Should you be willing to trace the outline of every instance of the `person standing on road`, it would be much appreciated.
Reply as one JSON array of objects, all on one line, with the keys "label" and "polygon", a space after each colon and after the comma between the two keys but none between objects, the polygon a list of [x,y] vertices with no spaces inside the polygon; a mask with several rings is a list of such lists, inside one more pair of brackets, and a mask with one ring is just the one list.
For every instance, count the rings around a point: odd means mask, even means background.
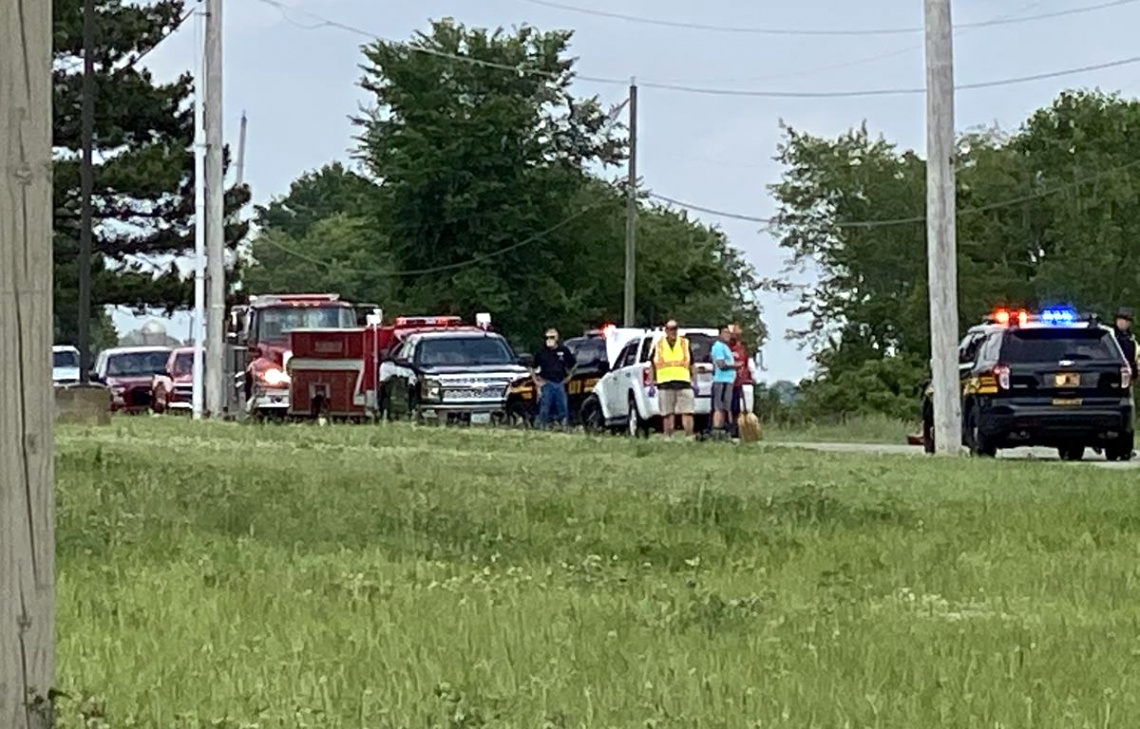
[{"label": "person standing on road", "polygon": [[1132,331],[1133,315],[1132,308],[1121,307],[1116,313],[1114,331],[1117,340],[1131,368],[1133,382],[1136,382],[1138,365],[1137,354],[1137,342]]},{"label": "person standing on road", "polygon": [[555,421],[564,427],[569,417],[568,397],[566,390],[566,384],[572,376],[577,364],[573,353],[561,343],[557,330],[550,328],[545,333],[545,345],[535,358],[533,375],[539,396],[539,406],[538,421],[540,427],[548,427]]},{"label": "person standing on road", "polygon": [[743,365],[737,370],[733,396],[733,416],[738,418],[745,413],[754,413],[754,380],[753,363],[749,355],[749,351],[743,342],[743,332],[740,324],[732,324],[732,338],[730,345],[735,361]]},{"label": "person standing on road", "polygon": [[730,324],[721,328],[719,340],[714,343],[711,349],[711,359],[714,367],[712,391],[712,426],[714,437],[723,437],[727,435],[732,410],[733,394],[738,371],[743,363],[737,362],[730,345],[733,337],[733,329]]},{"label": "person standing on road", "polygon": [[680,335],[677,321],[671,320],[666,323],[664,336],[656,344],[651,362],[651,379],[658,391],[658,402],[663,421],[663,431],[666,438],[673,435],[676,417],[680,416],[686,436],[692,437],[695,407],[694,378],[694,366],[688,339]]}]

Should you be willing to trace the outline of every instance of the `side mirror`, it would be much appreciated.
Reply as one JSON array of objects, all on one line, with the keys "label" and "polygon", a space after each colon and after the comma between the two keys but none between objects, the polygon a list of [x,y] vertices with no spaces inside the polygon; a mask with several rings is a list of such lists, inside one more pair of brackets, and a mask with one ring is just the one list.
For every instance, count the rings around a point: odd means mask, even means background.
[{"label": "side mirror", "polygon": [[533,368],[535,360],[533,355],[527,354],[522,354],[518,356],[517,361],[518,364],[529,369]]}]

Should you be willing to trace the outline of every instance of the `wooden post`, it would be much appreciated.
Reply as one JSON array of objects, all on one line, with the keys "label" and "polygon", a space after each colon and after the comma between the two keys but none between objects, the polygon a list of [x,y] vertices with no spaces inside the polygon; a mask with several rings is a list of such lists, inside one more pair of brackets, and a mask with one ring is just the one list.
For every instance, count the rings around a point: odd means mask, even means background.
[{"label": "wooden post", "polygon": [[954,95],[951,0],[925,0],[927,95],[927,223],[929,291],[931,328],[934,435],[937,452],[958,456],[962,439],[958,359],[958,316],[956,234]]},{"label": "wooden post", "polygon": [[4,729],[48,729],[53,723],[50,700],[54,677],[54,508],[52,452],[53,388],[49,373],[53,332],[52,301],[52,65],[52,0],[1,0],[0,5],[0,726]]}]

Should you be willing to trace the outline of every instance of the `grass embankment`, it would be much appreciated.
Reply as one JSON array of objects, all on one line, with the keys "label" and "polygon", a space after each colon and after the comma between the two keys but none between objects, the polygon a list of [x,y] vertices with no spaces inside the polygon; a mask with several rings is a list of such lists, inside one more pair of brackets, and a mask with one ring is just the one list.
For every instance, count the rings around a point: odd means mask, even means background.
[{"label": "grass embankment", "polygon": [[845,418],[829,423],[781,424],[769,424],[765,426],[765,438],[770,441],[793,443],[853,443],[907,445],[907,435],[920,431],[920,423],[910,423],[883,416],[868,415]]},{"label": "grass embankment", "polygon": [[1140,567],[1140,492],[1131,474],[1077,466],[816,454],[791,450],[396,427],[259,428],[137,418],[102,430],[62,429],[59,436],[59,688],[74,698],[63,702],[62,727],[82,727],[81,710],[112,727],[518,727],[881,727],[1129,727],[1140,723]]}]

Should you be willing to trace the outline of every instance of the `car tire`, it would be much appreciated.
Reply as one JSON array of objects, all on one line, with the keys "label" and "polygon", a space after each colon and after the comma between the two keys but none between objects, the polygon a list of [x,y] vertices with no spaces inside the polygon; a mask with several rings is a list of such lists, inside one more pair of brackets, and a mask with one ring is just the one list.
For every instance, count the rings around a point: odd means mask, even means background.
[{"label": "car tire", "polygon": [[1059,456],[1062,461],[1071,462],[1081,461],[1084,457],[1085,453],[1085,446],[1065,446],[1057,449]]},{"label": "car tire", "polygon": [[980,409],[976,404],[972,404],[968,411],[965,430],[965,441],[972,455],[977,457],[992,458],[996,456],[997,448],[989,442],[989,440],[982,431],[980,427],[981,414]]},{"label": "car tire", "polygon": [[1126,462],[1132,460],[1135,445],[1134,440],[1134,434],[1130,432],[1105,447],[1104,451],[1106,459],[1111,462]]},{"label": "car tire", "polygon": [[599,397],[591,395],[583,402],[580,413],[580,417],[582,425],[586,433],[596,435],[604,433],[606,429],[604,414],[601,407]]},{"label": "car tire", "polygon": [[628,435],[635,438],[639,437],[646,438],[649,434],[648,424],[641,418],[637,405],[635,397],[630,394],[629,401]]},{"label": "car tire", "polygon": [[516,399],[509,403],[506,410],[506,425],[513,428],[522,429],[528,429],[532,427],[533,421],[529,408],[522,400]]}]

